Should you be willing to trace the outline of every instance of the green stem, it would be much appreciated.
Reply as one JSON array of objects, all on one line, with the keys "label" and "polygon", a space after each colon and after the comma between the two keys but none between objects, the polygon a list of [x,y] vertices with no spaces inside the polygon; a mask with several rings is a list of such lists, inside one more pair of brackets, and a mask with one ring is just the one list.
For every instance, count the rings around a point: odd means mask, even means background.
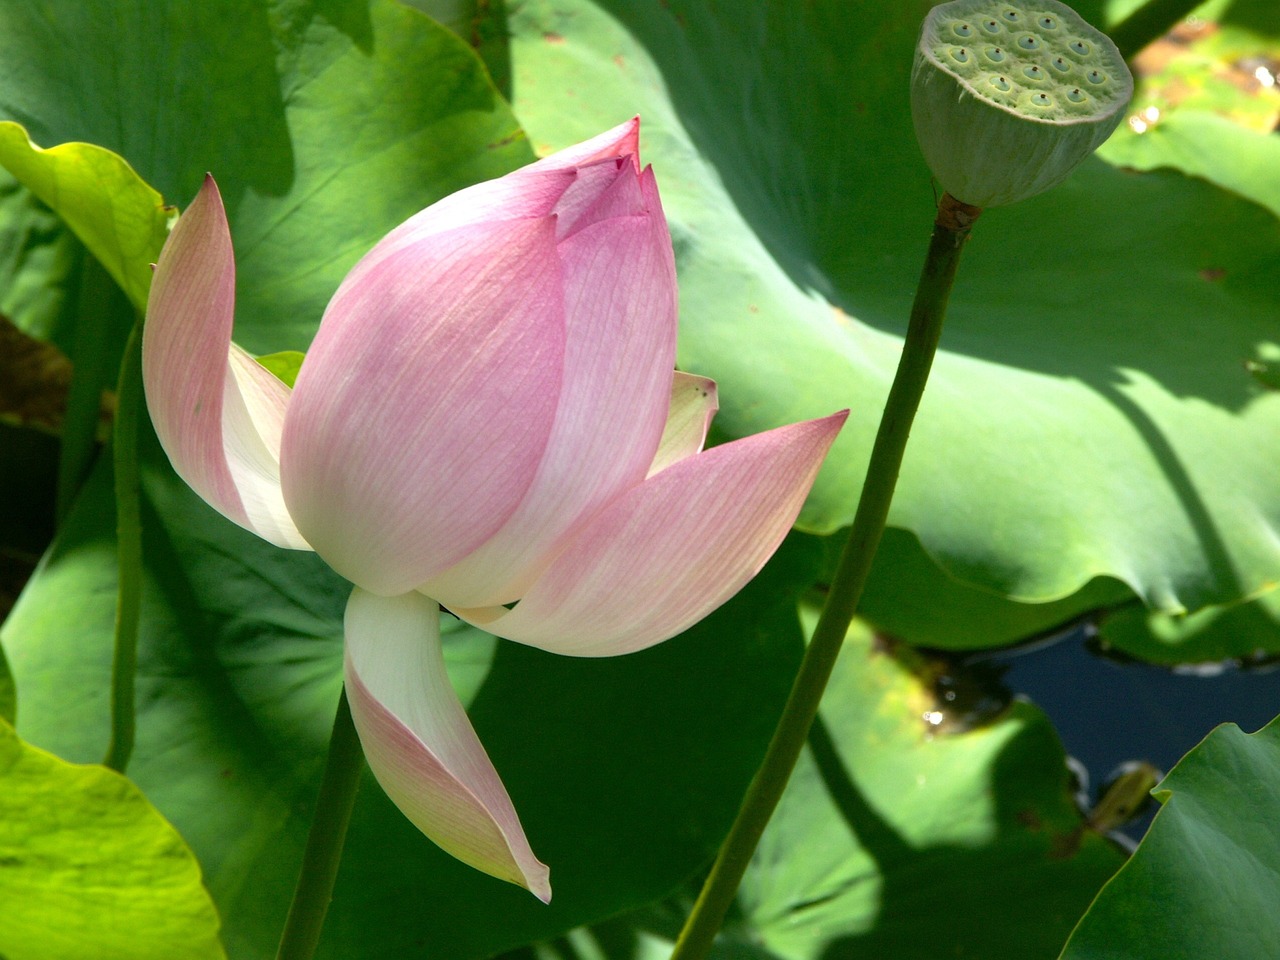
[{"label": "green stem", "polygon": [[140,321],[132,327],[122,358],[117,384],[117,408],[113,425],[112,444],[117,531],[118,592],[115,622],[110,704],[111,716],[110,740],[104,763],[107,767],[123,773],[133,751],[135,736],[135,686],[142,585],[142,545],[137,437],[142,400],[141,367],[141,325]]},{"label": "green stem", "polygon": [[363,754],[344,689],[341,694],[333,726],[324,774],[296,888],[279,946],[276,960],[309,960],[313,957],[330,903],[362,770]]},{"label": "green stem", "polygon": [[57,482],[55,515],[59,528],[65,520],[93,461],[96,451],[103,390],[109,384],[113,372],[119,377],[119,365],[113,362],[109,345],[115,330],[107,315],[121,295],[117,286],[96,258],[82,251],[75,329],[71,357],[73,368],[62,432]]},{"label": "green stem", "polygon": [[1128,60],[1152,42],[1165,34],[1191,13],[1204,0],[1150,0],[1126,18],[1109,29],[1108,33],[1124,58]]},{"label": "green stem", "polygon": [[944,194],[918,285],[900,361],[882,415],[857,510],[824,607],[770,745],[674,949],[671,960],[699,960],[707,956],[761,836],[780,799],[815,718],[819,703],[861,596],[884,527],[914,415],[918,407],[935,353],[960,255],[972,224],[981,211]]}]

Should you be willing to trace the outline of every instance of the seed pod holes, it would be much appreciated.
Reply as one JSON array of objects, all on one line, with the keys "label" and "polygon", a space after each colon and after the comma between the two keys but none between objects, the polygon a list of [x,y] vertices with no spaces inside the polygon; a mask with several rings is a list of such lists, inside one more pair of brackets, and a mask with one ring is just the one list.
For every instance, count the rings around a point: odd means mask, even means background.
[{"label": "seed pod holes", "polygon": [[912,76],[912,113],[918,139],[937,180],[957,199],[979,206],[1009,203],[1053,186],[1115,129],[1132,93],[1132,77],[1114,44],[1059,0],[950,0],[931,11],[924,21]]}]

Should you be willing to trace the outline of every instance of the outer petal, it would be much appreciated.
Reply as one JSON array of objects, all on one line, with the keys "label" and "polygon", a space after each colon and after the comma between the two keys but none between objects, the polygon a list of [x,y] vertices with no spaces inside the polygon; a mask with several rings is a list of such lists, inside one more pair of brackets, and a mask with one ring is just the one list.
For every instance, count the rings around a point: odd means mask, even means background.
[{"label": "outer petal", "polygon": [[711,421],[718,410],[718,393],[715,381],[708,378],[677,371],[672,384],[670,409],[658,450],[648,470],[648,476],[652,476],[676,462],[698,453],[702,450]]},{"label": "outer petal", "polygon": [[638,115],[588,140],[549,155],[526,169],[560,169],[581,165],[609,157],[632,157],[635,171],[639,173],[639,141],[640,119]]},{"label": "outer petal", "polygon": [[477,869],[530,890],[545,903],[550,901],[549,869],[533,855],[507,793],[449,683],[441,649],[437,604],[417,594],[385,598],[356,589],[349,600],[345,619],[346,641],[345,675],[352,713],[370,768],[389,797],[412,822],[445,851]]},{"label": "outer petal", "polygon": [[159,258],[149,298],[143,336],[143,379],[149,411],[159,438],[177,473],[204,499],[225,516],[276,545],[307,550],[308,546],[285,508],[279,481],[280,432],[290,390],[231,342],[234,307],[234,257],[224,209],[214,180],[208,176],[199,194],[177,223]]},{"label": "outer petal", "polygon": [[603,161],[629,156],[632,171],[639,172],[638,150],[639,118],[634,118],[587,141],[558,152],[497,179],[478,183],[448,195],[407,220],[384,237],[352,271],[351,279],[357,278],[387,256],[404,246],[459,227],[484,222],[547,217],[561,204],[566,195],[582,190],[583,168],[600,167],[595,173],[611,180],[618,175],[616,167],[606,174]]},{"label": "outer petal", "polygon": [[339,573],[371,592],[392,596],[413,589],[484,542],[510,517],[525,495],[541,461],[560,396],[564,362],[564,292],[554,242],[555,218],[459,228],[423,246],[405,248],[336,292],[298,377],[283,435],[283,485],[290,512],[315,548]]},{"label": "outer petal", "polygon": [[628,171],[586,216],[603,218],[582,227],[557,245],[566,273],[566,344],[564,387],[553,430],[535,480],[518,510],[496,534],[454,567],[418,587],[450,607],[507,603],[521,596],[561,546],[564,535],[580,521],[644,479],[661,437],[670,401],[676,337],[676,284],[671,246],[650,170],[637,180]]},{"label": "outer petal", "polygon": [[647,647],[685,630],[731,597],[764,565],[790,529],[826,453],[848,414],[845,410],[827,418],[790,425],[740,440],[682,460],[646,480],[587,523],[515,608],[453,609],[461,617],[497,635],[566,655],[595,656],[622,654]]}]

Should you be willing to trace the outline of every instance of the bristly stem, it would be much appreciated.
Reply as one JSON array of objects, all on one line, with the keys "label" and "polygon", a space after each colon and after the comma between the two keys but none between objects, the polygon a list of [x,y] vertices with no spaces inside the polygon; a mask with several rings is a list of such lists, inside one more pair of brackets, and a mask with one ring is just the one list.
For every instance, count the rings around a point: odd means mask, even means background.
[{"label": "bristly stem", "polygon": [[134,747],[136,719],[135,689],[142,586],[142,539],[137,435],[142,399],[141,364],[141,322],[136,322],[124,347],[117,384],[117,404],[112,435],[112,448],[117,531],[118,592],[115,622],[110,702],[111,724],[110,740],[103,764],[121,773],[125,771]]},{"label": "bristly stem", "polygon": [[701,960],[707,956],[765,828],[782,795],[815,718],[822,695],[855,612],[882,535],[910,431],[938,345],[946,307],[965,240],[981,211],[944,193],[915,297],[900,361],[886,401],[855,516],[825,604],[769,747],[674,949],[671,960]]},{"label": "bristly stem", "polygon": [[325,769],[296,887],[277,953],[277,960],[310,960],[314,955],[331,900],[363,766],[363,755],[344,688],[340,697],[331,735]]}]

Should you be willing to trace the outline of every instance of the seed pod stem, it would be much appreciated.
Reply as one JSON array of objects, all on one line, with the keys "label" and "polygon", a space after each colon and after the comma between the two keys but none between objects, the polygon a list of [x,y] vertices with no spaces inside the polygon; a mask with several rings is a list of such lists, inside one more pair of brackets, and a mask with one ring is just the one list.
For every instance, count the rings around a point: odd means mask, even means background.
[{"label": "seed pod stem", "polygon": [[855,515],[822,611],[768,749],[671,954],[671,960],[705,960],[764,831],[784,791],[818,711],[818,707],[858,605],[882,537],[911,427],[928,379],[963,246],[981,210],[944,193],[917,288],[899,364],[883,410]]}]

